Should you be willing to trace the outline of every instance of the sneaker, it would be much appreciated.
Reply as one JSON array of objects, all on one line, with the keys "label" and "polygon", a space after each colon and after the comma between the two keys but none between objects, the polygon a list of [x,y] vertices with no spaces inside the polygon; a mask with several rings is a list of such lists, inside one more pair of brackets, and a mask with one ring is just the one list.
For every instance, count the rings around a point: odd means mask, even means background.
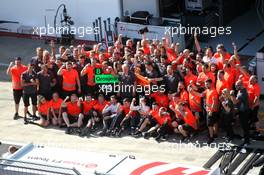
[{"label": "sneaker", "polygon": [[181,142],[185,142],[187,139],[188,138],[182,135],[180,140]]},{"label": "sneaker", "polygon": [[32,118],[34,121],[39,120],[40,120],[40,117],[39,117],[35,115],[33,115]]},{"label": "sneaker", "polygon": [[87,127],[83,128],[79,134],[80,137],[84,137],[85,136],[87,131]]},{"label": "sneaker", "polygon": [[20,117],[19,116],[18,113],[15,113],[13,119],[16,120]]},{"label": "sneaker", "polygon": [[141,133],[139,130],[137,130],[133,132],[132,128],[131,131],[132,135],[137,135]]},{"label": "sneaker", "polygon": [[86,137],[90,137],[90,132],[91,132],[89,128],[87,128],[86,131],[85,135]]},{"label": "sneaker", "polygon": [[158,136],[155,137],[155,139],[158,143],[162,137],[159,133]]},{"label": "sneaker", "polygon": [[94,124],[90,130],[90,132],[95,132],[97,128],[96,127]]},{"label": "sneaker", "polygon": [[121,137],[122,135],[122,133],[124,129],[122,127],[116,134],[117,137]]},{"label": "sneaker", "polygon": [[29,122],[27,118],[24,118],[24,123],[26,126]]},{"label": "sneaker", "polygon": [[142,134],[144,138],[145,139],[149,139],[150,137],[150,133],[146,132],[142,133]]},{"label": "sneaker", "polygon": [[77,127],[76,129],[75,127],[75,131],[79,136],[82,131],[81,128]]},{"label": "sneaker", "polygon": [[99,131],[98,133],[99,137],[100,135],[101,137],[106,135],[106,131],[102,130],[104,131]]},{"label": "sneaker", "polygon": [[213,137],[209,137],[207,143],[209,146],[214,140],[214,138]]},{"label": "sneaker", "polygon": [[114,136],[112,137],[116,136],[116,130],[114,129],[112,130],[110,130],[110,136]]},{"label": "sneaker", "polygon": [[67,127],[66,131],[64,132],[67,134],[71,134],[72,132],[72,128],[71,127]]},{"label": "sneaker", "polygon": [[135,129],[134,127],[131,127],[130,130],[129,135],[136,135],[136,134],[138,130],[139,129]]},{"label": "sneaker", "polygon": [[135,138],[139,138],[139,137],[143,136],[142,132],[138,132],[133,135]]},{"label": "sneaker", "polygon": [[107,130],[105,133],[105,136],[110,136],[111,134],[111,130]]}]

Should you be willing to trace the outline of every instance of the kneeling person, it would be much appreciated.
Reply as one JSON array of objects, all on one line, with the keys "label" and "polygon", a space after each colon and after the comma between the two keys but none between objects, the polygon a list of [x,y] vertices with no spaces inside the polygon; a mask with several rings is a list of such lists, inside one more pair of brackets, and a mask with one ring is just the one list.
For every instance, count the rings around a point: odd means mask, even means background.
[{"label": "kneeling person", "polygon": [[182,104],[181,102],[176,108],[177,112],[182,116],[178,118],[182,118],[182,122],[174,122],[172,123],[173,127],[175,127],[174,131],[177,133],[179,133],[183,135],[182,141],[186,139],[188,137],[194,132],[198,129],[197,123],[197,119],[196,118],[188,107],[184,106],[183,102]]},{"label": "kneeling person", "polygon": [[77,127],[79,128],[81,127],[84,116],[83,115],[81,112],[81,100],[78,100],[78,98],[76,94],[72,94],[69,102],[65,102],[67,101],[69,97],[66,97],[62,104],[62,113],[63,119],[67,127],[66,133],[68,134],[72,133],[72,129],[73,127]]}]

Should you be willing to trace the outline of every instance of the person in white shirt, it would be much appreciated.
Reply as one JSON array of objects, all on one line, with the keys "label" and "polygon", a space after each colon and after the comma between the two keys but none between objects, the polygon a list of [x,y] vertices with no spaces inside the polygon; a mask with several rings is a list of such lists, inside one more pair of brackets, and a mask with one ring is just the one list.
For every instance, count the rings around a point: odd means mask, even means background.
[{"label": "person in white shirt", "polygon": [[103,118],[103,130],[98,133],[100,136],[104,136],[108,134],[110,134],[110,126],[114,117],[115,117],[120,113],[121,109],[121,104],[117,102],[117,100],[116,96],[112,95],[110,98],[110,104],[106,105],[103,110],[102,112]]}]

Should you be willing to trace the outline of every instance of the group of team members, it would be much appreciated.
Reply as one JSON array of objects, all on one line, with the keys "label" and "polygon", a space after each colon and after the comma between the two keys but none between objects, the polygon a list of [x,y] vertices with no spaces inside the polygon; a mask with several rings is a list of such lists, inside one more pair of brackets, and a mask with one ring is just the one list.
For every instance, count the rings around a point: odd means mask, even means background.
[{"label": "group of team members", "polygon": [[[217,136],[219,126],[223,128],[229,141],[233,139],[235,135],[232,124],[237,115],[243,132],[244,143],[250,143],[249,135],[250,127],[258,129],[258,116],[260,89],[255,75],[251,75],[245,67],[240,65],[239,58],[234,44],[234,56],[227,52],[222,44],[218,45],[215,54],[210,46],[203,51],[196,36],[194,38],[196,49],[195,53],[187,49],[179,52],[179,44],[172,43],[170,47],[167,39],[163,37],[162,41],[155,40],[151,42],[144,36],[135,48],[132,40],[127,40],[124,46],[120,35],[113,47],[109,47],[104,53],[100,51],[101,44],[96,45],[88,52],[85,45],[71,46],[66,49],[63,45],[59,49],[59,54],[55,53],[55,44],[51,41],[51,52],[37,47],[37,56],[32,58],[28,66],[23,65],[20,57],[15,58],[15,65],[12,61],[6,72],[11,75],[15,105],[15,112],[14,119],[19,119],[19,102],[23,96],[24,108],[24,119],[25,125],[29,122],[28,118],[38,119],[37,110],[40,118],[39,124],[45,127],[52,125],[66,127],[66,133],[78,132],[80,136],[89,136],[91,132],[102,125],[102,128],[98,134],[102,136],[109,135],[121,136],[127,129],[129,134],[136,136],[153,137],[158,140],[164,138],[173,133],[179,133],[183,140],[202,130],[206,125],[208,129],[208,144],[212,143]],[[127,92],[121,91],[117,93],[104,94],[99,92],[99,88],[95,81],[95,75],[98,70],[102,74],[111,74],[118,77],[120,85],[143,86],[147,84],[160,86],[164,85],[165,89],[158,88],[156,92],[152,91],[148,94],[143,92],[138,93],[134,90]],[[32,102],[32,114],[27,110]]]}]

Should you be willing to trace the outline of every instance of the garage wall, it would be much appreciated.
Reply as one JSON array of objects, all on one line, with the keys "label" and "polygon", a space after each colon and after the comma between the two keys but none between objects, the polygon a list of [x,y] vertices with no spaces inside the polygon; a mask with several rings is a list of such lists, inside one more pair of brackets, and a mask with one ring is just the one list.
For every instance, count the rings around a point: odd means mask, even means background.
[{"label": "garage wall", "polygon": [[128,11],[130,16],[134,11],[147,11],[151,14],[156,17],[159,17],[159,0],[123,0],[123,13],[124,15],[126,11]]},{"label": "garage wall", "polygon": [[[44,0],[0,0],[0,20],[7,20],[20,22],[18,26],[41,26],[45,26],[44,17],[45,15],[47,20],[47,24],[53,26],[53,22],[56,11],[58,6],[63,3],[66,4],[67,12],[72,19],[75,23],[74,27],[83,26],[88,26],[92,27],[92,23],[96,18],[100,16],[104,19],[110,17],[112,22],[113,22],[115,18],[121,15],[120,0]],[[85,39],[93,40],[94,36],[93,35],[89,35],[84,38]],[[60,14],[57,19],[57,21],[60,21]],[[62,8],[60,12],[62,14]]]}]

